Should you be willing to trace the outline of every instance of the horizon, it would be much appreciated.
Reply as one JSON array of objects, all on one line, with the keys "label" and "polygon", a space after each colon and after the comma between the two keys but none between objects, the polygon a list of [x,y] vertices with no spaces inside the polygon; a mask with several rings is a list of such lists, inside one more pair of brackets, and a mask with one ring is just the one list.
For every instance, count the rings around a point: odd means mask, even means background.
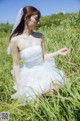
[{"label": "horizon", "polygon": [[[40,16],[42,17],[51,16],[56,14],[56,15],[60,13],[67,14],[74,14],[72,13],[76,14],[74,13],[79,13],[80,11],[68,13],[66,13],[62,11],[63,12],[54,13],[50,15]],[[9,23],[7,20],[5,23],[1,22],[0,24],[10,24],[10,25],[15,23]]]}]

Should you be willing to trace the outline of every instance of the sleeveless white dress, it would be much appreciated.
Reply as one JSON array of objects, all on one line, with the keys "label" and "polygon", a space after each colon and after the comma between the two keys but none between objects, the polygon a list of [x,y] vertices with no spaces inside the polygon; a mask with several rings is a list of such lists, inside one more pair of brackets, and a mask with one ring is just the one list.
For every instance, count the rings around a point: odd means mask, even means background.
[{"label": "sleeveless white dress", "polygon": [[[22,60],[23,63],[20,66],[20,86],[21,84],[20,90],[21,88],[20,93],[18,92],[17,94],[17,92],[12,95],[11,96],[12,99],[16,99],[19,98],[19,97],[24,95],[27,99],[32,99],[36,97],[38,95],[44,94],[46,92],[51,88],[52,85],[54,89],[55,84],[56,85],[60,85],[66,81],[67,79],[66,77],[65,79],[64,72],[60,70],[56,67],[56,62],[55,64],[54,58],[50,58],[45,60],[43,60],[42,53],[42,47],[40,45],[36,45],[25,49],[20,52],[20,56]],[[13,87],[16,91],[17,89],[17,87],[15,77],[14,80],[14,85]],[[12,74],[14,77],[14,73],[12,70]]]}]

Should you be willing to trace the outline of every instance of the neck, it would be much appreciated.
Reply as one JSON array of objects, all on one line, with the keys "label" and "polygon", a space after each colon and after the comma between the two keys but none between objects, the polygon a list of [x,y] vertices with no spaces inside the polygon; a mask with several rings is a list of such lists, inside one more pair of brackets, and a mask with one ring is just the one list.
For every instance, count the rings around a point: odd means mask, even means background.
[{"label": "neck", "polygon": [[28,28],[26,24],[23,32],[23,34],[24,34],[28,36],[32,34],[33,31]]}]

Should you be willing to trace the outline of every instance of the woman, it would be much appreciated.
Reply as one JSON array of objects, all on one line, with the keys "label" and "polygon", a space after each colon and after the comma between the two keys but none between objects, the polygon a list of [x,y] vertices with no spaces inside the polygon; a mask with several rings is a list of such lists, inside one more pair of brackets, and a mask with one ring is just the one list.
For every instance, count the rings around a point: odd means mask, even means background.
[{"label": "woman", "polygon": [[[13,67],[12,74],[14,77],[14,85],[13,87],[17,92],[11,96],[11,98],[16,99],[19,97],[24,95],[26,98],[31,99],[35,98],[37,96],[35,95],[40,95],[48,92],[55,88],[56,91],[56,86],[58,86],[65,82],[66,80],[62,71],[56,68],[56,65],[53,59],[53,57],[60,55],[64,56],[68,55],[69,51],[69,49],[67,48],[63,48],[55,52],[50,53],[46,53],[45,51],[43,35],[41,33],[35,32],[34,31],[39,25],[39,21],[41,14],[39,10],[32,6],[25,6],[24,8],[20,9],[17,19],[12,31],[10,38],[10,50],[12,55],[13,61]],[[22,60],[22,64],[20,66],[19,61],[19,56]]]}]

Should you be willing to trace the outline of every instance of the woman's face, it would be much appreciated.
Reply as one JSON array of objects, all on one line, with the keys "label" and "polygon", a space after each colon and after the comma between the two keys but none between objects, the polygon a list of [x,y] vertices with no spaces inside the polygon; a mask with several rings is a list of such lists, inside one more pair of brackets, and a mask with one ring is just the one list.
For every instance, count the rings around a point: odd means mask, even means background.
[{"label": "woman's face", "polygon": [[29,22],[28,23],[28,27],[31,31],[32,30],[36,29],[39,25],[40,24],[39,20],[38,15],[32,15],[30,18]]}]

